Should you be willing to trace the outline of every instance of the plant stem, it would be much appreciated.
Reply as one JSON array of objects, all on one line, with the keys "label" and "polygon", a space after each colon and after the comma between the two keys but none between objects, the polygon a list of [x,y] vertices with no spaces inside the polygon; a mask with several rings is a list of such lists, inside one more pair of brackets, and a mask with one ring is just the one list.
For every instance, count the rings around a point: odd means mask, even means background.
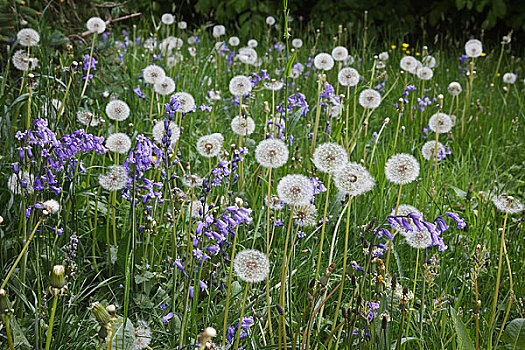
[{"label": "plant stem", "polygon": [[83,97],[89,80],[89,76],[91,68],[91,62],[93,55],[94,48],[97,36],[97,32],[94,32],[93,35],[92,45],[91,47],[88,65],[88,69],[87,71],[86,78],[80,97],[81,98]]},{"label": "plant stem", "polygon": [[491,311],[491,318],[489,324],[489,330],[491,330],[494,324],[495,317],[498,297],[501,277],[501,272],[503,253],[504,248],[505,232],[508,215],[508,213],[505,213],[504,223],[502,232],[501,236],[500,249],[498,263],[498,267],[497,276],[492,306]]},{"label": "plant stem", "polygon": [[236,244],[238,235],[238,230],[239,226],[237,226],[236,229],[234,238],[232,246],[232,251],[230,259],[230,264],[228,278],[227,289],[226,302],[224,319],[223,326],[223,332],[222,345],[224,348],[226,341],[226,339],[228,315],[230,299],[231,289],[231,284],[233,268],[233,264],[235,253]]},{"label": "plant stem", "polygon": [[53,326],[56,310],[57,306],[57,302],[59,297],[57,292],[54,296],[53,301],[50,318],[49,323],[49,327],[47,331],[47,336],[46,341],[45,350],[49,350],[51,342]]}]

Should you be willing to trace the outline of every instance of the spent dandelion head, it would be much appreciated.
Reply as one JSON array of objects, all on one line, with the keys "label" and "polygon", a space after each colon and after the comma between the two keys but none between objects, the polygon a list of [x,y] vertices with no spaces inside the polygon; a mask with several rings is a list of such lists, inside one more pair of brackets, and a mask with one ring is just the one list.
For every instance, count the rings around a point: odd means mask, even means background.
[{"label": "spent dandelion head", "polygon": [[334,60],[331,55],[330,55],[326,53],[321,53],[317,55],[316,55],[314,59],[314,65],[316,69],[327,71],[332,69],[334,65]]},{"label": "spent dandelion head", "polygon": [[123,133],[114,133],[109,136],[106,140],[106,146],[110,151],[121,154],[127,153],[131,147],[131,140],[129,136]]},{"label": "spent dandelion head", "polygon": [[242,136],[246,136],[252,134],[255,129],[255,123],[251,117],[247,116],[236,116],[236,117],[232,119],[231,124],[232,131],[236,134]]},{"label": "spent dandelion head", "polygon": [[348,50],[344,47],[342,46],[338,46],[333,49],[331,54],[334,60],[337,61],[344,61],[348,56]]},{"label": "spent dandelion head", "polygon": [[451,82],[448,86],[448,91],[450,95],[454,96],[458,96],[462,91],[462,87],[460,83],[458,82]]},{"label": "spent dandelion head", "polygon": [[329,142],[318,145],[316,148],[313,155],[313,162],[319,171],[327,173],[332,173],[347,163],[348,159],[348,154],[345,148],[338,144]]},{"label": "spent dandelion head", "polygon": [[39,42],[40,40],[40,36],[38,32],[33,29],[29,28],[25,28],[20,30],[17,34],[17,39],[19,42],[21,46],[28,47],[36,46]]},{"label": "spent dandelion head", "polygon": [[525,209],[524,205],[520,201],[520,200],[512,196],[506,195],[501,195],[495,196],[492,200],[497,209],[503,212],[510,214],[515,214],[520,212]]},{"label": "spent dandelion head", "polygon": [[234,270],[240,279],[246,282],[253,283],[264,281],[268,277],[270,265],[269,261],[265,254],[257,250],[247,249],[239,252],[235,257],[233,264]]},{"label": "spent dandelion head", "polygon": [[255,150],[255,157],[257,161],[262,167],[269,168],[276,168],[280,167],[286,163],[288,159],[289,153],[288,147],[286,145],[282,140],[278,139],[268,139],[260,142],[257,146]]},{"label": "spent dandelion head", "polygon": [[199,138],[196,146],[198,153],[202,156],[209,158],[217,156],[221,152],[222,148],[223,138],[218,137],[215,133],[210,135],[206,135]]},{"label": "spent dandelion head", "polygon": [[100,34],[104,32],[106,28],[106,24],[101,18],[97,17],[91,17],[87,22],[86,24],[87,28],[90,32]]},{"label": "spent dandelion head", "polygon": [[366,89],[361,92],[359,96],[359,104],[364,108],[370,109],[374,109],[378,107],[381,103],[382,98],[379,92],[373,89]]},{"label": "spent dandelion head", "polygon": [[121,100],[116,99],[109,102],[106,106],[105,111],[108,118],[117,121],[122,121],[128,118],[130,113],[130,109],[127,103]]},{"label": "spent dandelion head", "polygon": [[297,174],[291,174],[287,175],[280,180],[277,187],[277,192],[280,199],[285,203],[289,205],[297,205],[302,204],[309,203],[313,197],[314,193],[314,188],[312,183],[309,178],[303,175]]},{"label": "spent dandelion head", "polygon": [[118,165],[113,165],[108,168],[108,171],[104,174],[99,176],[99,183],[101,187],[109,191],[115,191],[123,189],[126,185],[128,181],[128,174],[126,168],[122,166]]},{"label": "spent dandelion head", "polygon": [[310,203],[298,205],[293,207],[292,216],[296,224],[300,227],[307,227],[311,226],[316,225],[318,212],[316,206]]},{"label": "spent dandelion head", "polygon": [[[422,146],[421,151],[423,158],[427,160],[432,160],[436,159],[436,141],[432,140],[427,142]],[[445,148],[442,144],[438,142],[437,151],[437,159],[440,160],[440,155],[445,154]]]},{"label": "spent dandelion head", "polygon": [[481,56],[482,52],[483,52],[482,45],[481,41],[480,41],[476,39],[472,39],[468,41],[467,41],[465,45],[465,51],[467,56],[473,58]]},{"label": "spent dandelion head", "polygon": [[410,183],[417,179],[419,173],[420,167],[418,162],[415,157],[409,154],[402,153],[394,155],[388,159],[385,165],[385,174],[388,180],[396,184],[403,185]]},{"label": "spent dandelion head", "polygon": [[341,69],[338,74],[338,79],[339,83],[343,86],[356,86],[359,82],[360,76],[358,72],[358,71],[353,68],[346,67],[342,69]]},{"label": "spent dandelion head", "polygon": [[157,65],[153,64],[152,64],[143,69],[143,77],[145,82],[151,84],[153,84],[162,83],[166,77],[166,76],[165,72],[163,68]]},{"label": "spent dandelion head", "polygon": [[439,112],[434,114],[433,114],[429,120],[428,124],[430,129],[432,132],[443,133],[448,133],[452,128],[452,122],[450,116],[444,113]]},{"label": "spent dandelion head", "polygon": [[251,92],[252,86],[251,80],[247,77],[245,76],[240,75],[233,77],[230,81],[229,85],[229,89],[232,95],[237,96],[243,96],[247,95]]},{"label": "spent dandelion head", "polygon": [[371,190],[375,184],[375,180],[364,166],[354,162],[348,162],[337,170],[334,175],[334,183],[340,191],[351,196],[355,196],[363,194]]}]

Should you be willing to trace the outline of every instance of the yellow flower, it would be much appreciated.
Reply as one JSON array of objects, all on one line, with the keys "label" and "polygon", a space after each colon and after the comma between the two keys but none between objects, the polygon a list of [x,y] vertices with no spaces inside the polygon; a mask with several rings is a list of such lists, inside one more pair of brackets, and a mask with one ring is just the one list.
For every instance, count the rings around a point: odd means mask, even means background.
[{"label": "yellow flower", "polygon": [[416,56],[420,56],[420,53],[418,52],[415,53]]},{"label": "yellow flower", "polygon": [[409,46],[409,44],[408,43],[404,43],[401,45],[405,48],[408,48]]},{"label": "yellow flower", "polygon": [[196,31],[201,32],[201,29],[200,28]]},{"label": "yellow flower", "polygon": [[500,77],[500,73],[497,73],[497,77]]},{"label": "yellow flower", "polygon": [[481,52],[481,57],[485,57],[487,54],[483,52],[482,54]]},{"label": "yellow flower", "polygon": [[395,45],[391,45],[391,49],[393,49],[393,50],[397,48],[397,46]]}]

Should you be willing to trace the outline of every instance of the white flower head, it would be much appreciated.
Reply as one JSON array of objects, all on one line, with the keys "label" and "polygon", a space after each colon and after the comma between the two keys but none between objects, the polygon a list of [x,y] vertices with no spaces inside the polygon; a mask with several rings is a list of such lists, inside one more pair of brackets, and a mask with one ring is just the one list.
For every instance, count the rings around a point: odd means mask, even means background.
[{"label": "white flower head", "polygon": [[270,26],[273,26],[274,25],[276,21],[274,17],[273,16],[269,16],[267,17],[266,18],[266,24]]},{"label": "white flower head", "polygon": [[247,44],[249,46],[247,47],[254,48],[258,46],[258,44],[257,40],[253,39],[250,39]]},{"label": "white flower head", "polygon": [[128,175],[127,171],[123,166],[117,165],[111,165],[105,175],[99,175],[99,183],[101,187],[109,191],[115,191],[123,189],[126,185],[128,180]]},{"label": "white flower head", "polygon": [[407,232],[404,234],[405,240],[412,248],[421,249],[425,249],[431,246],[433,242],[430,232],[426,229],[420,231],[415,229],[411,232]]},{"label": "white flower head", "polygon": [[109,136],[106,141],[106,146],[110,151],[121,154],[127,153],[131,147],[131,139],[126,134],[122,133],[114,133]]},{"label": "white flower head", "polygon": [[292,216],[294,220],[299,227],[305,227],[314,226],[317,222],[317,218],[318,212],[316,206],[310,203],[305,203],[307,204],[303,204],[295,206],[293,208]]},{"label": "white flower head", "polygon": [[354,162],[349,162],[337,170],[334,175],[334,183],[340,191],[351,196],[355,196],[363,194],[371,190],[375,184],[375,180],[364,166]]},{"label": "white flower head", "polygon": [[235,257],[233,264],[234,270],[240,279],[246,282],[253,283],[264,281],[267,277],[269,273],[269,261],[265,254],[257,250],[247,249],[239,252]]},{"label": "white flower head", "polygon": [[222,25],[216,25],[213,27],[212,34],[214,38],[218,38],[221,36],[225,35],[225,27]]},{"label": "white flower head", "polygon": [[504,83],[509,84],[514,84],[516,82],[517,76],[515,73],[506,73],[503,75],[503,79]]},{"label": "white flower head", "polygon": [[448,91],[450,95],[454,96],[458,96],[462,91],[462,87],[460,83],[458,82],[451,82],[448,86]]},{"label": "white flower head", "polygon": [[117,121],[122,121],[128,118],[130,113],[130,109],[126,102],[119,100],[116,99],[109,102],[106,106],[105,111],[108,118]]},{"label": "white flower head", "polygon": [[221,152],[222,148],[223,138],[218,137],[217,134],[212,134],[210,135],[206,135],[199,138],[196,146],[198,153],[202,156],[209,158],[217,156]]},{"label": "white flower head", "polygon": [[416,74],[419,79],[422,80],[428,80],[432,79],[433,75],[433,72],[431,68],[427,67],[423,67],[419,69],[418,69]]},{"label": "white flower head", "polygon": [[449,116],[449,115],[439,112],[434,114],[433,114],[429,120],[429,124],[428,124],[431,131],[439,133],[447,133],[451,130],[452,126],[452,122]]},{"label": "white flower head", "polygon": [[104,32],[106,28],[106,24],[101,18],[97,17],[91,17],[87,22],[87,27],[90,32],[100,34]]},{"label": "white flower head", "polygon": [[235,96],[242,96],[246,95],[250,93],[252,89],[252,85],[251,81],[248,77],[240,75],[234,77],[230,80],[229,87],[230,92]]},{"label": "white flower head", "polygon": [[417,179],[419,173],[420,167],[418,162],[415,157],[409,154],[402,154],[404,153],[394,155],[388,159],[385,165],[385,173],[388,180],[396,184],[403,185],[410,183]]},{"label": "white flower head", "polygon": [[303,45],[303,41],[301,39],[297,38],[296,38],[292,40],[292,46],[297,49],[301,48]]},{"label": "white flower head", "polygon": [[520,212],[525,209],[524,205],[520,201],[520,200],[511,196],[505,195],[499,195],[492,198],[493,202],[497,209],[506,213],[511,214],[515,214]]},{"label": "white flower head", "polygon": [[46,211],[49,214],[57,214],[60,209],[60,205],[57,200],[51,199],[42,203],[42,209]]},{"label": "white flower head", "polygon": [[251,117],[247,116],[236,116],[236,117],[232,119],[231,126],[233,132],[238,135],[242,136],[246,136],[252,134],[255,129],[255,123]]},{"label": "white flower head", "polygon": [[346,149],[337,143],[327,142],[328,143],[323,143],[316,147],[313,156],[313,162],[319,171],[327,173],[332,173],[344,165],[348,162],[348,155]]},{"label": "white flower head", "polygon": [[379,92],[373,89],[366,89],[361,92],[359,96],[359,104],[364,108],[373,109],[377,108],[381,104],[382,98]]},{"label": "white flower head", "polygon": [[172,14],[168,13],[164,13],[161,17],[161,19],[162,23],[166,25],[170,25],[174,23],[174,16]]},{"label": "white flower head", "polygon": [[147,83],[154,84],[163,82],[165,78],[166,77],[165,72],[160,66],[153,64],[152,64],[143,69],[143,77],[145,82]]},{"label": "white flower head", "polygon": [[158,122],[153,128],[152,131],[153,137],[156,142],[160,144],[164,144],[168,142],[169,137],[169,146],[175,145],[178,140],[180,136],[180,130],[178,126],[172,121],[169,122],[167,130],[165,125],[166,121],[162,122]]},{"label": "white flower head", "polygon": [[38,60],[37,58],[29,57],[27,54],[27,50],[18,50],[13,54],[12,61],[15,68],[21,71],[23,71],[34,70],[38,65]]},{"label": "white flower head", "polygon": [[268,139],[260,142],[257,146],[255,150],[255,157],[257,161],[262,167],[269,168],[277,168],[287,163],[289,152],[288,148],[282,140],[278,139]]},{"label": "white flower head", "polygon": [[297,174],[292,174],[284,176],[279,182],[277,188],[278,197],[285,203],[289,205],[297,205],[302,204],[309,203],[313,197],[314,193],[314,188],[309,178],[303,175]]},{"label": "white flower head", "polygon": [[169,77],[165,77],[165,78],[162,82],[154,84],[154,90],[159,94],[165,96],[170,94],[174,92],[175,88],[175,83],[173,79]]},{"label": "white flower head", "polygon": [[355,86],[359,83],[360,77],[358,71],[353,68],[346,67],[346,68],[341,69],[339,73],[338,74],[338,79],[339,83],[343,86]]},{"label": "white flower head", "polygon": [[348,50],[344,47],[342,46],[338,46],[333,49],[331,54],[334,60],[337,61],[344,61],[348,56]]},{"label": "white flower head", "polygon": [[40,40],[40,36],[36,30],[29,28],[25,28],[20,30],[17,34],[17,38],[21,46],[29,47],[36,46]]},{"label": "white flower head", "polygon": [[[436,140],[432,140],[427,142],[422,146],[421,152],[424,159],[429,160],[435,160],[436,158]],[[445,153],[445,148],[442,144],[438,142],[437,151],[437,155],[439,160],[439,155]]]},{"label": "white flower head", "polygon": [[316,55],[314,59],[314,65],[316,69],[327,71],[333,68],[334,64],[334,60],[331,55],[330,55],[326,53],[321,53],[317,55]]},{"label": "white flower head", "polygon": [[228,41],[229,45],[233,47],[237,47],[240,43],[240,39],[236,36],[231,36],[233,37],[230,37]]},{"label": "white flower head", "polygon": [[195,111],[196,107],[195,101],[192,95],[188,93],[184,92],[177,92],[172,96],[172,100],[174,98],[178,100],[179,106],[176,111],[181,112],[185,114]]},{"label": "white flower head", "polygon": [[482,45],[482,44],[479,40],[475,39],[470,39],[465,45],[465,51],[467,56],[473,58],[481,56],[482,52],[483,52]]}]

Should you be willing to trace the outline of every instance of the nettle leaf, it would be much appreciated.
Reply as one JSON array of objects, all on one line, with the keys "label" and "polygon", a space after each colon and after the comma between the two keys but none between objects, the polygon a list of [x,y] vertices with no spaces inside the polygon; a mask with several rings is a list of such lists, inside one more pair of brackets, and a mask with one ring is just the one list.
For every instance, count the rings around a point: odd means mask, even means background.
[{"label": "nettle leaf", "polygon": [[146,270],[147,271],[144,271],[140,274],[135,276],[135,283],[137,284],[141,284],[150,281],[154,276],[155,275],[151,272]]},{"label": "nettle leaf", "polygon": [[525,349],[525,318],[517,318],[508,323],[503,334],[501,339],[505,343],[510,344],[512,349]]},{"label": "nettle leaf", "polygon": [[125,326],[123,320],[121,320],[114,325],[113,345],[113,349],[126,350],[133,350],[135,341],[135,328],[132,322],[127,318]]}]

